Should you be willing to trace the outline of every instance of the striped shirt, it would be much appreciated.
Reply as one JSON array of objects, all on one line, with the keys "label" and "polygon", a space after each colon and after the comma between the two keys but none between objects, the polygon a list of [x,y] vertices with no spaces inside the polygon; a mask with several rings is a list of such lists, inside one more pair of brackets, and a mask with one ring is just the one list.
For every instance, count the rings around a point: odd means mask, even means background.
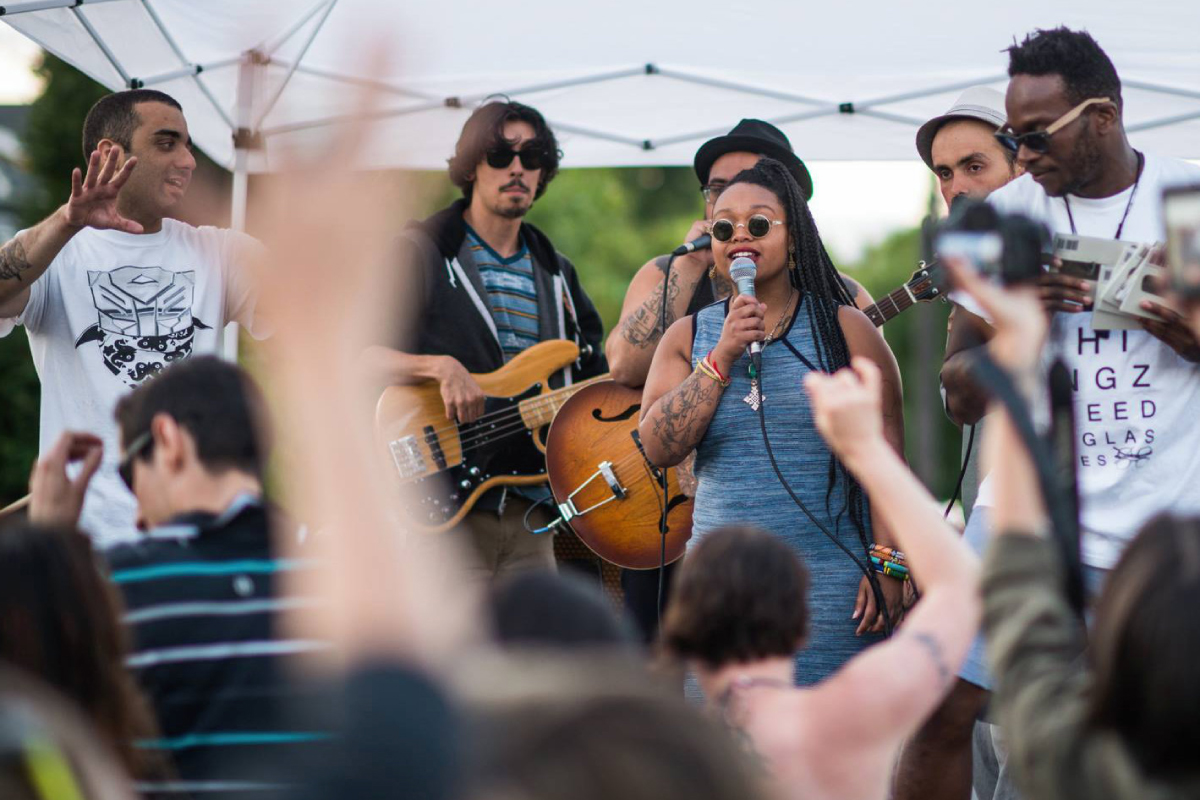
[{"label": "striped shirt", "polygon": [[471,227],[466,225],[469,248],[484,285],[504,356],[506,362],[539,341],[539,319],[536,288],[530,251],[522,240],[519,252],[508,258],[503,258],[484,241]]},{"label": "striped shirt", "polygon": [[133,646],[127,664],[153,705],[161,737],[138,745],[167,752],[179,773],[177,782],[139,786],[148,795],[236,793],[277,788],[270,766],[300,761],[328,737],[320,726],[302,725],[290,719],[300,695],[282,673],[284,657],[324,648],[323,642],[277,638],[276,625],[281,613],[312,608],[312,600],[277,596],[276,581],[282,573],[313,568],[311,561],[274,558],[270,549],[269,513],[257,499],[244,494],[220,515],[187,514],[152,532],[146,540],[107,551],[112,580],[123,593]]}]

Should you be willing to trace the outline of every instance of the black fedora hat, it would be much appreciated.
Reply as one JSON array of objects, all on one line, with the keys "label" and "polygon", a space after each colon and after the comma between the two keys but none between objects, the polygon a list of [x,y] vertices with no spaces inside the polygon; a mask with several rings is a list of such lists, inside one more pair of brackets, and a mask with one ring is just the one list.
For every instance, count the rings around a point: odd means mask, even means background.
[{"label": "black fedora hat", "polygon": [[732,152],[747,152],[760,154],[776,159],[786,166],[800,185],[806,200],[810,200],[813,194],[812,179],[802,160],[796,156],[786,135],[776,127],[764,121],[755,119],[742,119],[728,134],[707,141],[697,151],[694,162],[694,168],[702,186],[707,184],[711,167],[719,157]]}]

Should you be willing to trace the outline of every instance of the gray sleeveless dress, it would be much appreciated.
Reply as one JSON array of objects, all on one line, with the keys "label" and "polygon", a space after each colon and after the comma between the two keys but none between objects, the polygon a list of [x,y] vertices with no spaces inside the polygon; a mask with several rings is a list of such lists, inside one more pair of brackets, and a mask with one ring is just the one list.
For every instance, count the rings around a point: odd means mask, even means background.
[{"label": "gray sleeveless dress", "polygon": [[[875,635],[854,636],[857,622],[850,619],[862,574],[847,555],[814,526],[781,485],[767,457],[757,412],[744,400],[750,392],[749,357],[745,354],[732,366],[731,381],[697,450],[695,473],[699,483],[695,502],[692,547],[713,529],[732,524],[753,524],[780,536],[802,556],[810,575],[808,644],[795,660],[798,685],[811,685],[829,676],[859,651],[882,637]],[[861,540],[845,506],[845,485],[835,472],[833,490],[829,492],[831,453],[815,427],[812,411],[801,381],[808,372],[819,368],[819,357],[810,332],[810,303],[803,297],[787,331],[762,350],[764,410],[772,451],[788,484],[814,516],[859,558],[863,558]],[[728,300],[707,306],[693,316],[693,367],[718,343],[728,305]],[[865,520],[868,542],[871,536],[869,518]]]}]

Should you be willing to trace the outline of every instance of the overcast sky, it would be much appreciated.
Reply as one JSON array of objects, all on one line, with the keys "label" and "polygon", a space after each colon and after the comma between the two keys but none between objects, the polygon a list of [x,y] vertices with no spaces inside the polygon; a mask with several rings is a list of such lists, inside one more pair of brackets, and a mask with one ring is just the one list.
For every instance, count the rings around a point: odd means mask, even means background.
[{"label": "overcast sky", "polygon": [[[809,162],[815,188],[812,210],[822,236],[839,260],[857,261],[867,245],[880,241],[891,231],[916,224],[926,212],[931,175],[917,157],[910,162],[867,161],[845,162]],[[10,27],[0,24],[0,104],[28,103],[37,96],[40,87],[30,68],[38,53],[38,48]]]}]

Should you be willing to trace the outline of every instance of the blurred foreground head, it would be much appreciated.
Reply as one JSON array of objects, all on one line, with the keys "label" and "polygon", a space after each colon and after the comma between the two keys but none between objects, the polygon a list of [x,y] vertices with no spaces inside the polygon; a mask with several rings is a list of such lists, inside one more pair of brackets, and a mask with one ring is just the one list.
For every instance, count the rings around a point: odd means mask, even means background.
[{"label": "blurred foreground head", "polygon": [[1150,520],[1132,541],[1109,576],[1098,601],[1092,636],[1091,656],[1095,675],[1090,722],[1095,729],[1114,731],[1133,752],[1148,776],[1164,779],[1195,777],[1200,771],[1196,756],[1200,738],[1196,731],[1196,716],[1200,709],[1200,683],[1195,676],[1200,659],[1200,623],[1193,613],[1200,593],[1200,518],[1187,519],[1165,515]]},{"label": "blurred foreground head", "polygon": [[490,605],[496,637],[503,645],[560,648],[615,648],[629,651],[635,647],[637,639],[628,621],[619,616],[601,589],[582,578],[566,573],[557,574],[538,571],[531,571],[513,576],[496,587]]},{"label": "blurred foreground head", "polygon": [[662,683],[626,657],[580,656],[568,657],[531,653],[479,660],[460,686],[470,713],[476,765],[472,772],[472,800],[612,800],[752,800],[765,796],[757,772],[728,731],[685,703],[677,688]]},{"label": "blurred foreground head", "polygon": [[799,556],[786,544],[768,532],[754,527],[729,527],[712,532],[687,554],[674,586],[664,623],[663,644],[668,654],[680,660],[697,662],[714,670],[730,664],[753,662],[771,658],[792,656],[802,646],[808,627],[807,593],[808,573]]},{"label": "blurred foreground head", "polygon": [[0,667],[0,796],[8,800],[133,800],[130,782],[105,746],[97,743],[94,730],[74,708],[33,679],[8,668]]},{"label": "blurred foreground head", "polygon": [[148,708],[123,663],[129,649],[120,617],[122,605],[113,587],[103,575],[89,539],[78,531],[19,525],[0,530],[0,659],[40,678],[78,706],[133,775],[144,775],[149,766],[145,757],[133,747],[134,740],[152,735],[154,727]]}]

